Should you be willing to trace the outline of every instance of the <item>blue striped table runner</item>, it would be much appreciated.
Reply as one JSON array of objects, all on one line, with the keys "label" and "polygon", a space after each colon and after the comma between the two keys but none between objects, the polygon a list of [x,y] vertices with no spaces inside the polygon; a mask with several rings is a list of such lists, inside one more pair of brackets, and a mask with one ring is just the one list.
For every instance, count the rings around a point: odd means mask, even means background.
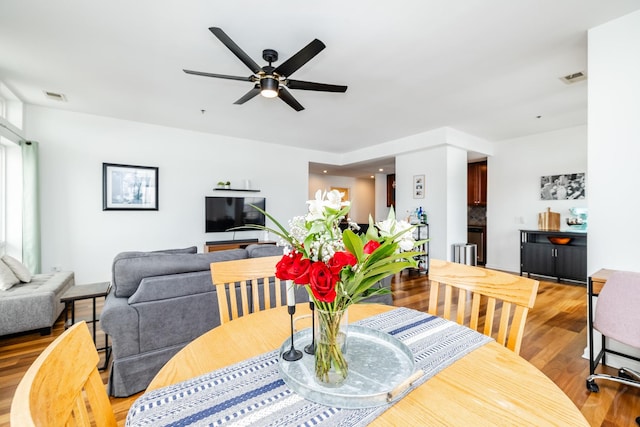
[{"label": "blue striped table runner", "polygon": [[[126,427],[151,426],[338,426],[366,426],[393,404],[361,409],[339,409],[308,401],[287,387],[280,375],[278,368],[279,351],[275,350],[183,382],[145,393],[135,401],[128,413]],[[414,354],[416,369],[423,369],[424,375],[414,383],[413,387],[420,385],[454,362],[492,339],[470,329],[447,320],[407,308],[398,308],[360,321],[355,324],[386,332],[404,342]]]}]

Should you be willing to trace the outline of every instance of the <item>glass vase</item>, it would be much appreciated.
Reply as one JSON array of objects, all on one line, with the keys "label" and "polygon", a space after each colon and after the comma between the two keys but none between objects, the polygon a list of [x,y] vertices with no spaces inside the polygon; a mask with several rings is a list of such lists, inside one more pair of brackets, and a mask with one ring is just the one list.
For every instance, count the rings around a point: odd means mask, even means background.
[{"label": "glass vase", "polygon": [[330,311],[321,310],[316,306],[314,311],[315,321],[315,375],[317,383],[330,387],[334,387],[340,385],[346,378],[348,374],[348,365],[345,355],[346,351],[348,316],[347,309],[342,310]]}]

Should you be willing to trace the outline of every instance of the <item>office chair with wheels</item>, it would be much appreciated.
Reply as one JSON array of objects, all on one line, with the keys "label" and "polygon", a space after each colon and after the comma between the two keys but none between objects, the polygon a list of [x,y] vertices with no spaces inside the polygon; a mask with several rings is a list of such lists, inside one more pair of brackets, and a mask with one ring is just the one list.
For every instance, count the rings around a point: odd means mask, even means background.
[{"label": "office chair with wheels", "polygon": [[[595,379],[604,379],[635,387],[640,387],[640,372],[624,367],[620,368],[617,376],[594,372],[600,362],[606,366],[606,354],[612,354],[640,362],[640,358],[607,347],[607,338],[640,350],[640,284],[640,273],[619,271],[612,274],[599,293],[593,322],[589,326],[590,352],[590,374],[586,381],[586,388],[593,392],[599,392],[599,387]],[[594,357],[593,334],[594,329],[602,334],[600,352]],[[593,296],[592,284],[589,282],[589,297]]]}]

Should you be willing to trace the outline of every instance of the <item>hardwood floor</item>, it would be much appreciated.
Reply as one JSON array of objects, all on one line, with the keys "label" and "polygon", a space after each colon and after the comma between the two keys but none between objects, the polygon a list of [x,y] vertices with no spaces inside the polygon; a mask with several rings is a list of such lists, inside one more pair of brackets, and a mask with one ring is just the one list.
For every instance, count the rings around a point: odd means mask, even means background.
[{"label": "hardwood floor", "polygon": [[[589,393],[585,387],[585,380],[588,375],[588,360],[582,358],[586,343],[586,290],[584,286],[541,281],[535,307],[530,311],[522,346],[521,355],[552,379],[572,400],[585,416],[592,426],[635,426],[635,418],[640,415],[640,389],[621,385],[612,382],[600,381],[600,393]],[[21,377],[39,353],[63,331],[64,314],[56,323],[51,336],[41,336],[37,333],[0,338],[0,427],[9,425],[9,414],[12,396]],[[394,305],[426,311],[427,303],[425,297],[429,285],[426,276],[404,276],[396,275],[393,281]],[[119,425],[123,427],[128,409],[138,395],[127,398],[112,398],[111,402]],[[80,301],[76,306],[76,317],[81,318],[90,318],[90,301]],[[101,376],[106,383],[109,371],[104,371]],[[98,342],[104,342],[103,335],[98,331]],[[617,370],[607,369],[613,374]]]}]

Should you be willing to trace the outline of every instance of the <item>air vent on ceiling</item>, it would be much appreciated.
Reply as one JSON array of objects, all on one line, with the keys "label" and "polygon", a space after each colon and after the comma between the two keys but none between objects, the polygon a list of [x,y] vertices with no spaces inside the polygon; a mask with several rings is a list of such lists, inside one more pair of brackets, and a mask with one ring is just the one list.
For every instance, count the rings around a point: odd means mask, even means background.
[{"label": "air vent on ceiling", "polygon": [[47,91],[44,91],[45,96],[50,99],[53,100],[58,101],[65,102],[67,101],[65,95],[63,94]]},{"label": "air vent on ceiling", "polygon": [[561,77],[561,79],[564,83],[568,84],[572,84],[581,81],[586,80],[586,76],[587,75],[582,72],[578,72],[571,74]]}]

